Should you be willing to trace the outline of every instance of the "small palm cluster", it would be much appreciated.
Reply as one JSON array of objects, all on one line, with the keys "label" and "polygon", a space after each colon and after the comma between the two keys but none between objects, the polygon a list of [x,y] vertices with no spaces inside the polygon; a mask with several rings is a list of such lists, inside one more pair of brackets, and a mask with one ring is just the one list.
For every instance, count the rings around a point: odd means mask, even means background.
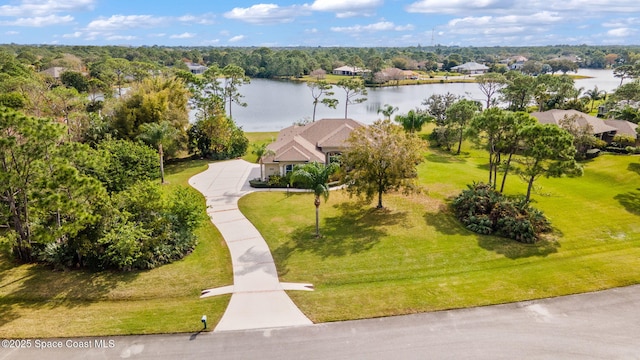
[{"label": "small palm cluster", "polygon": [[454,199],[452,204],[456,217],[470,230],[484,235],[494,234],[510,238],[523,243],[534,243],[538,240],[541,233],[549,232],[551,228],[550,222],[541,211],[529,206],[528,202],[523,199],[505,197],[488,184],[475,182]]}]

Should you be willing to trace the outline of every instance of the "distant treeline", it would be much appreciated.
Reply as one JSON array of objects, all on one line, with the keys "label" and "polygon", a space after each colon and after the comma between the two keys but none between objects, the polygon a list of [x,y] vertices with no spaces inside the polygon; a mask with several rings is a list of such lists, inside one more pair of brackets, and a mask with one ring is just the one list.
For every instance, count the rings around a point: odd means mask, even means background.
[{"label": "distant treeline", "polygon": [[206,66],[216,64],[221,67],[233,64],[244,68],[246,76],[267,78],[301,76],[310,74],[313,70],[322,69],[329,73],[335,68],[345,65],[364,67],[375,72],[388,67],[394,67],[410,70],[420,69],[429,70],[441,69],[447,71],[452,67],[471,61],[485,64],[495,70],[508,65],[519,57],[535,62],[543,63],[562,60],[570,61],[582,68],[600,69],[634,63],[640,60],[640,46],[613,46],[564,45],[525,47],[474,47],[422,46],[395,48],[387,47],[368,48],[358,47],[288,47],[284,48],[252,47],[175,47],[153,46],[130,47],[124,46],[78,46],[5,44],[0,46],[5,52],[11,54],[24,64],[32,66],[37,70],[43,70],[53,66],[60,66],[68,68],[89,67],[108,58],[123,58],[132,62],[147,63],[159,66],[186,68],[185,61]]}]

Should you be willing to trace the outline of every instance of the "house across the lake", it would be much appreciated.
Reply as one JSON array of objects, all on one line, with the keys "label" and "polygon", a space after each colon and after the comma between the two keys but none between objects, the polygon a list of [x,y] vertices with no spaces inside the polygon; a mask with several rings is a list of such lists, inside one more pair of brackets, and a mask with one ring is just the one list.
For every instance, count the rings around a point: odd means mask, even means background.
[{"label": "house across the lake", "polygon": [[468,75],[478,74],[482,74],[486,73],[489,69],[489,67],[485,66],[485,65],[474,62],[468,62],[461,65],[456,66],[451,68],[452,71],[464,74],[470,74]]},{"label": "house across the lake", "polygon": [[198,64],[190,62],[186,62],[186,64],[190,72],[195,75],[199,75],[204,73],[208,68],[205,66]]},{"label": "house across the lake", "polygon": [[316,162],[327,164],[335,160],[345,148],[346,142],[352,131],[365,125],[352,119],[322,119],[303,125],[295,125],[285,128],[279,132],[277,140],[267,146],[267,154],[263,157],[261,162],[262,172],[266,178],[275,175],[285,175],[293,170],[295,165]]},{"label": "house across the lake", "polygon": [[370,73],[371,71],[367,69],[362,68],[353,66],[344,66],[333,69],[332,73],[335,75],[354,76],[361,76],[366,73]]}]

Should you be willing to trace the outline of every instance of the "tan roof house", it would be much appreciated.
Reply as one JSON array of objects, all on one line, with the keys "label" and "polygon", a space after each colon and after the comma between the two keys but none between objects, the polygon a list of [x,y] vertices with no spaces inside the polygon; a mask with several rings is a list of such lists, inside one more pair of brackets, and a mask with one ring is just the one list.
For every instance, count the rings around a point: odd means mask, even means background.
[{"label": "tan roof house", "polygon": [[603,121],[604,123],[617,129],[616,135],[623,135],[631,137],[636,139],[636,144],[639,144],[640,136],[637,132],[638,125],[631,122],[624,120],[608,119]]},{"label": "tan roof house", "polygon": [[619,130],[615,127],[608,124],[601,119],[575,110],[566,110],[554,109],[549,111],[531,113],[531,115],[537,119],[541,124],[554,124],[559,126],[561,121],[566,118],[570,118],[574,117],[577,122],[578,126],[583,127],[590,126],[595,137],[610,142],[617,132]]},{"label": "tan roof house", "polygon": [[266,178],[275,175],[284,175],[293,170],[295,165],[316,162],[327,164],[333,161],[335,157],[341,154],[346,145],[346,141],[352,131],[365,125],[352,119],[322,119],[305,125],[293,125],[280,131],[276,141],[267,146],[268,151],[261,161],[262,173]]}]

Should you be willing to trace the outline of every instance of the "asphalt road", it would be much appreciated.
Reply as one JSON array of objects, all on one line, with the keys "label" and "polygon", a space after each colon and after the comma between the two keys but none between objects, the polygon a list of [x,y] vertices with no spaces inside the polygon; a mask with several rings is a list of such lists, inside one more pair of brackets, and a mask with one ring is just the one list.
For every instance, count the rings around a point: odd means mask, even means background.
[{"label": "asphalt road", "polygon": [[640,285],[593,293],[503,305],[374,319],[321,324],[302,327],[210,333],[71,339],[46,339],[60,343],[38,343],[39,346],[60,344],[61,348],[47,349],[36,348],[36,339],[31,339],[31,348],[0,348],[0,359],[242,359],[524,359],[640,359]]}]

